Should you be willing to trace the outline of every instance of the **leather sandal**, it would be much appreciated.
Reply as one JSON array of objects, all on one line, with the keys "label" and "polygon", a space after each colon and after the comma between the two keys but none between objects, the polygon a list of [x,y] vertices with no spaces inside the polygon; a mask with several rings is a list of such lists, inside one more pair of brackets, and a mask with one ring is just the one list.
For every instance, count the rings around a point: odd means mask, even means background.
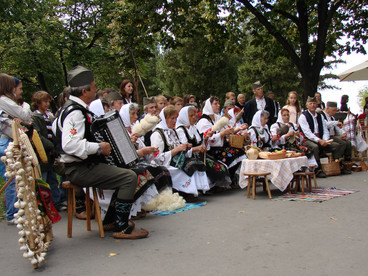
[{"label": "leather sandal", "polygon": [[130,220],[129,222],[129,226],[124,230],[120,232],[115,232],[113,233],[113,237],[117,239],[138,239],[145,238],[147,237],[149,233],[146,229],[142,228],[139,230],[137,230],[136,231],[134,222]]}]

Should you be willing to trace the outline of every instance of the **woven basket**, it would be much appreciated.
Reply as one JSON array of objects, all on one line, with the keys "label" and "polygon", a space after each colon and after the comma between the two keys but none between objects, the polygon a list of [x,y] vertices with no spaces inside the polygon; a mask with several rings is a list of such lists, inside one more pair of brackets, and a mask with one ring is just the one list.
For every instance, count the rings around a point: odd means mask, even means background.
[{"label": "woven basket", "polygon": [[260,152],[259,155],[260,158],[265,159],[273,160],[282,159],[286,158],[286,152],[275,153],[267,152]]},{"label": "woven basket", "polygon": [[341,173],[340,164],[341,163],[332,161],[326,164],[321,164],[322,168],[322,170],[327,176],[340,175]]},{"label": "woven basket", "polygon": [[242,135],[229,135],[229,143],[231,147],[239,148],[239,149],[243,148],[244,144],[244,136]]}]

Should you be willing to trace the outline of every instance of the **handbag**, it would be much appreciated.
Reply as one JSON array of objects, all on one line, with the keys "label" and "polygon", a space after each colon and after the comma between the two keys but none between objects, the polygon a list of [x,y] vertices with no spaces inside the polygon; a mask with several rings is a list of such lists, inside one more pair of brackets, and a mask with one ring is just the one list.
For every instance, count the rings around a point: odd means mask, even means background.
[{"label": "handbag", "polygon": [[356,149],[358,152],[362,152],[366,150],[368,147],[368,146],[366,142],[362,136],[360,131],[359,131],[356,136]]}]

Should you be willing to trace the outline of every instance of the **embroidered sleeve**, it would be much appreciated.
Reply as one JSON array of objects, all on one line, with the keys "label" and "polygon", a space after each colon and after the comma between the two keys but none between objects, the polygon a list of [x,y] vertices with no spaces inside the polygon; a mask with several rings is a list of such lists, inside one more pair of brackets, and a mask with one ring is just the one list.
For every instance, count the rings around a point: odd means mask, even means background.
[{"label": "embroidered sleeve", "polygon": [[98,143],[91,142],[87,141],[84,137],[85,131],[85,119],[81,111],[74,111],[68,115],[65,119],[63,124],[62,137],[62,147],[65,153],[67,154],[76,156],[82,159],[87,159],[88,155],[95,154],[98,149]]},{"label": "embroidered sleeve", "polygon": [[152,162],[156,163],[157,165],[164,166],[168,167],[170,165],[171,157],[171,151],[165,152],[164,151],[165,146],[161,136],[158,132],[154,132],[151,136],[151,145],[159,148],[159,152],[154,158]]}]

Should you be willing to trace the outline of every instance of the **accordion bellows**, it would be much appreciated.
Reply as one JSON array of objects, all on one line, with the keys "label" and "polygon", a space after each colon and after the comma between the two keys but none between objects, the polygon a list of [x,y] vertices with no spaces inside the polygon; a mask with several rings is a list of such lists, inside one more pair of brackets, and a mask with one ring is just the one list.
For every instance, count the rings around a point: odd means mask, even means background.
[{"label": "accordion bellows", "polygon": [[153,129],[153,127],[157,125],[160,121],[160,119],[158,116],[150,115],[152,114],[147,114],[141,121],[133,126],[132,132],[133,134],[137,134],[139,137],[142,136],[143,136],[148,132]]}]

